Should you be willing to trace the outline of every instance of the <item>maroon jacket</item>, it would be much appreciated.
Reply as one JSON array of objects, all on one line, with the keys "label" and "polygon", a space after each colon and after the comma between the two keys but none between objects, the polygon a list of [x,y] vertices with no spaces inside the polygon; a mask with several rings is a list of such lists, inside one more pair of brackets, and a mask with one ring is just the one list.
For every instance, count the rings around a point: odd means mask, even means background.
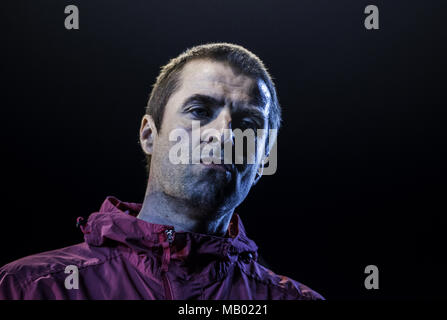
[{"label": "maroon jacket", "polygon": [[[90,215],[86,225],[81,227],[84,234],[85,242],[75,245],[26,257],[10,263],[0,269],[0,299],[324,299],[319,294],[304,285],[285,276],[277,275],[257,262],[257,245],[247,237],[241,219],[234,213],[226,236],[222,237],[176,230],[172,226],[149,223],[136,217],[141,208],[141,204],[123,202],[113,197],[107,197],[99,211]],[[77,267],[78,288],[73,287],[73,269],[66,270],[67,265]]]}]

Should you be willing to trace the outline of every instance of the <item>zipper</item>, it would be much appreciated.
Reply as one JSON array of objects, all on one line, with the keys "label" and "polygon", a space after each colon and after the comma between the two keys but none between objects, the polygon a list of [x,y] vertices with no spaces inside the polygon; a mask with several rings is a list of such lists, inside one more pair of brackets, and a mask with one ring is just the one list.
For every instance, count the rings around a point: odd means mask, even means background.
[{"label": "zipper", "polygon": [[173,296],[172,287],[169,280],[167,273],[169,265],[170,259],[170,251],[171,245],[174,240],[174,237],[175,233],[174,229],[166,229],[165,232],[166,237],[166,241],[163,241],[162,246],[163,244],[163,249],[162,264],[161,273],[166,300],[173,300]]},{"label": "zipper", "polygon": [[165,294],[165,299],[168,300],[173,300],[172,288],[170,284],[169,280],[167,276],[167,273],[163,271],[162,275],[163,283]]},{"label": "zipper", "polygon": [[166,229],[165,232],[167,236],[167,240],[169,244],[173,244],[172,243],[174,239],[174,229]]}]

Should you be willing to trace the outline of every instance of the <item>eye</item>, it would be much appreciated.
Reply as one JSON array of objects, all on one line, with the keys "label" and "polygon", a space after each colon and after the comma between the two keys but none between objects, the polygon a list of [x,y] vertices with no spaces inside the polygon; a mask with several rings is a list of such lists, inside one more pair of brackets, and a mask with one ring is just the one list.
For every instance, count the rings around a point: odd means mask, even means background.
[{"label": "eye", "polygon": [[257,127],[256,123],[252,122],[254,121],[244,119],[240,122],[240,126],[243,128],[251,128],[253,129]]},{"label": "eye", "polygon": [[190,112],[194,117],[199,118],[205,118],[209,116],[209,112],[207,108],[201,107],[193,107],[188,110],[189,114]]}]

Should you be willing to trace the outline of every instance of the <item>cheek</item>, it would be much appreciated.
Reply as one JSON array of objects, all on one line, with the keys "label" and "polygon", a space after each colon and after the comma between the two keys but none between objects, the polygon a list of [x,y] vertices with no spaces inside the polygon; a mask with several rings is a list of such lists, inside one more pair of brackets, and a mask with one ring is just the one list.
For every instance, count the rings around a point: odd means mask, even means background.
[{"label": "cheek", "polygon": [[173,165],[170,160],[169,156],[169,152],[171,148],[171,143],[167,137],[159,137],[154,143],[154,148],[152,158],[154,163],[157,167],[157,171],[160,171],[162,175],[169,173],[166,171],[172,171],[172,167]]},{"label": "cheek", "polygon": [[239,182],[238,183],[241,190],[248,189],[250,189],[255,177],[256,173],[256,169],[255,165],[249,165],[246,169],[240,176]]},{"label": "cheek", "polygon": [[[181,139],[174,141],[170,141],[168,133],[165,130],[166,134],[158,138],[157,142],[154,147],[154,154],[157,159],[156,161],[161,177],[168,178],[168,177],[173,178],[180,179],[180,177],[188,174],[193,169],[191,165],[187,165],[182,162],[179,162],[179,158],[183,160],[185,153],[187,158],[189,161],[191,153],[189,145],[190,145],[190,140],[189,136],[185,136]],[[173,157],[173,161],[171,161],[171,157]]]}]

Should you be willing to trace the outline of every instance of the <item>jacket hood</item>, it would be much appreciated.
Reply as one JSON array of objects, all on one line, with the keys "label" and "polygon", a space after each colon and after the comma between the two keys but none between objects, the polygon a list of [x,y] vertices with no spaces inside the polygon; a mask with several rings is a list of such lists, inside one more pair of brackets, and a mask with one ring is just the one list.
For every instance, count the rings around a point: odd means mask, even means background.
[{"label": "jacket hood", "polygon": [[[85,226],[81,226],[85,240],[89,245],[94,246],[124,245],[140,253],[157,250],[165,245],[165,231],[175,227],[168,225],[164,225],[147,222],[137,217],[143,205],[139,203],[124,202],[112,196],[108,196],[103,203],[99,211],[91,214]],[[225,236],[218,236],[178,230],[174,230],[174,237],[171,247],[171,259],[185,260],[190,256],[207,256],[211,259],[220,259],[233,262],[239,258],[256,260],[258,248],[254,241],[248,238],[241,220],[237,213],[233,213],[227,232]]]}]

